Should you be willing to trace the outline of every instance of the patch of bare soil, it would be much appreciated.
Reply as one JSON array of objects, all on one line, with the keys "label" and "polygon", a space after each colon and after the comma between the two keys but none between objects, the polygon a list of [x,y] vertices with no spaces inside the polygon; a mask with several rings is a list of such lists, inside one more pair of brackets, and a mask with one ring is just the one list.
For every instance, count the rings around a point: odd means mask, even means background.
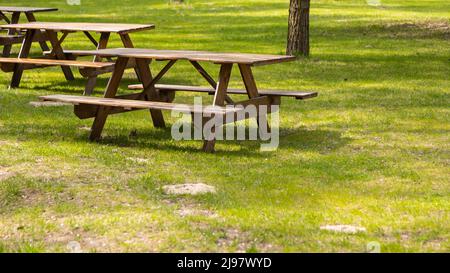
[{"label": "patch of bare soil", "polygon": [[396,23],[392,23],[386,24],[381,27],[388,37],[393,38],[431,38],[450,39],[450,21],[426,21],[424,22],[414,22]]},{"label": "patch of bare soil", "polygon": [[195,216],[203,216],[211,218],[219,218],[219,215],[215,212],[211,210],[205,209],[200,208],[194,204],[183,204],[181,208],[177,210],[176,211],[177,214],[182,217]]},{"label": "patch of bare soil", "polygon": [[215,187],[201,183],[198,183],[194,184],[183,184],[169,185],[163,186],[163,189],[164,193],[168,194],[177,195],[194,195],[210,193],[216,193],[216,191]]},{"label": "patch of bare soil", "polygon": [[4,169],[0,168],[0,181],[5,180],[10,177],[14,175],[14,173],[6,170],[7,169]]},{"label": "patch of bare soil", "polygon": [[326,225],[320,227],[320,230],[324,230],[329,231],[340,233],[353,234],[364,232],[366,232],[366,228],[357,226],[347,225]]},{"label": "patch of bare soil", "polygon": [[250,249],[253,249],[259,252],[275,252],[277,251],[276,247],[271,244],[267,244],[259,242],[255,239],[251,239],[250,233],[245,232],[240,231],[242,230],[231,228],[227,228],[222,230],[223,234],[217,241],[217,246],[221,249],[226,251],[229,249],[235,249],[236,252],[241,252],[243,253]]}]

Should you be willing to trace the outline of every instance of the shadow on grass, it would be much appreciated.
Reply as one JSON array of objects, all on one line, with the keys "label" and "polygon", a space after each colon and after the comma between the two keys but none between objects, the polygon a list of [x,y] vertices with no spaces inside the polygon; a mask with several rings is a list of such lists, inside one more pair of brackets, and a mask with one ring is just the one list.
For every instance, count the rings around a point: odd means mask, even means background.
[{"label": "shadow on grass", "polygon": [[[155,149],[165,151],[171,151],[195,153],[204,153],[201,149],[203,142],[202,140],[184,140],[176,141],[172,139],[171,132],[171,124],[167,124],[167,127],[163,129],[152,128],[151,121],[147,120],[149,128],[125,127],[116,123],[109,126],[106,124],[102,139],[93,143],[98,143],[98,145],[111,145],[121,147],[126,147],[144,149]],[[27,122],[20,123],[20,126],[13,128],[3,127],[1,134],[10,137],[14,137],[21,136],[22,140],[31,139],[41,141],[44,143],[61,141],[68,142],[74,141],[80,144],[84,143],[87,144],[91,143],[88,139],[89,131],[81,132],[72,123],[68,124],[57,119],[52,124]],[[280,143],[278,149],[274,151],[286,149],[304,150],[320,152],[328,152],[340,148],[350,142],[350,139],[342,136],[339,132],[330,130],[307,130],[302,128],[296,129],[281,128],[280,135]],[[260,145],[267,142],[258,140],[217,140],[216,145],[216,155],[244,156],[263,156],[266,154],[260,151]],[[248,126],[246,129],[246,136],[250,135]],[[28,131],[23,128],[34,128]]]}]

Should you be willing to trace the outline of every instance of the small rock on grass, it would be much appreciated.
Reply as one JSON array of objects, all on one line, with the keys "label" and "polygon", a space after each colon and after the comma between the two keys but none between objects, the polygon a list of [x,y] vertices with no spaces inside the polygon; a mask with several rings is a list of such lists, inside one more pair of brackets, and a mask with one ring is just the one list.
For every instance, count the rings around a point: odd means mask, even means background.
[{"label": "small rock on grass", "polygon": [[72,104],[60,102],[46,101],[33,101],[28,103],[34,107],[41,107],[58,106],[63,106],[72,105]]},{"label": "small rock on grass", "polygon": [[216,193],[216,191],[215,187],[201,183],[196,183],[198,184],[185,184],[169,185],[163,186],[163,189],[164,193],[168,194],[179,195],[186,195],[184,194],[194,195],[210,193]]},{"label": "small rock on grass", "polygon": [[324,225],[326,226],[321,226],[320,229],[323,230],[331,231],[340,233],[355,234],[361,232],[366,232],[366,228],[362,227],[355,226],[349,225]]}]

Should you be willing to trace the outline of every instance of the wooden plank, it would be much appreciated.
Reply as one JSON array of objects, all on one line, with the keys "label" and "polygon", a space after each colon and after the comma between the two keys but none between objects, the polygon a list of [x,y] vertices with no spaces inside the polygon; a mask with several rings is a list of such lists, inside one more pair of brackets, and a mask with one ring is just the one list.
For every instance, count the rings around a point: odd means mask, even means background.
[{"label": "wooden plank", "polygon": [[[317,97],[319,93],[315,92],[294,91],[288,90],[260,90],[259,94],[263,96],[293,97],[297,99],[307,99]],[[207,93],[213,95],[215,91],[213,88],[208,87],[192,86],[176,85],[156,84],[154,87],[162,92],[167,91],[179,91],[194,92]],[[229,94],[247,95],[247,91],[242,89],[230,89],[227,90],[228,95]],[[130,90],[139,90],[143,89],[142,84],[135,84],[127,86]]]},{"label": "wooden plank", "polygon": [[203,61],[221,64],[234,64],[261,65],[292,61],[296,60],[295,56],[276,55],[256,54],[234,53],[224,53],[200,51],[167,50],[142,49],[134,48],[119,48],[115,49],[109,49],[99,50],[93,54],[104,56],[108,56],[110,57],[119,56],[131,58],[142,58],[160,60],[178,60],[199,61]]},{"label": "wooden plank", "polygon": [[[96,50],[63,50],[64,54],[66,55],[83,56],[95,56],[95,54]],[[43,54],[46,55],[50,55],[53,53],[50,51],[44,51]]]},{"label": "wooden plank", "polygon": [[[224,106],[225,102],[225,99],[232,70],[233,64],[222,64],[220,69],[218,82],[214,96],[213,103],[214,106]],[[208,152],[214,152],[215,142],[215,138],[214,134],[215,132],[215,128],[212,128],[213,132],[210,140],[205,140],[203,144],[203,151]]]},{"label": "wooden plank", "polygon": [[[194,67],[209,84],[215,89],[217,88],[217,83],[197,61],[190,61],[190,62]],[[227,94],[225,97],[225,101],[228,103],[233,103],[233,100]]]},{"label": "wooden plank", "polygon": [[5,12],[34,12],[32,13],[39,12],[45,12],[56,11],[59,9],[55,8],[36,7],[23,7],[5,6],[0,6],[0,11]]},{"label": "wooden plank", "polygon": [[[89,32],[85,31],[84,33],[89,37],[90,37],[91,41],[95,42],[97,49],[102,49],[106,48],[109,41],[110,35],[110,33],[101,33],[99,41],[97,43],[95,40],[89,33]],[[84,93],[84,95],[91,95],[95,87],[97,80],[97,75],[91,73],[91,74],[88,78],[85,88]],[[103,59],[99,56],[94,56],[93,61],[94,62],[98,62],[102,60]]]},{"label": "wooden plank", "polygon": [[66,60],[46,59],[42,59],[20,58],[6,58],[0,57],[0,63],[4,63],[25,64],[48,65],[53,66],[57,65],[60,66],[70,66],[88,68],[101,68],[110,67],[114,66],[114,63],[104,62],[79,61],[73,60]]},{"label": "wooden plank", "polygon": [[[27,58],[29,54],[32,44],[33,39],[36,32],[36,30],[28,30],[26,33],[22,46],[19,53],[19,58]],[[10,84],[10,88],[18,88],[23,74],[23,64],[17,63],[15,65],[13,74],[12,79]]]},{"label": "wooden plank", "polygon": [[202,76],[214,89],[217,87],[217,83],[216,82],[202,66],[196,61],[190,61],[190,62],[194,67]]},{"label": "wooden plank", "polygon": [[[17,24],[20,18],[20,12],[14,12],[12,15],[10,24]],[[6,57],[10,56],[11,51],[12,47],[11,45],[4,45],[6,46],[3,49],[2,57]],[[13,35],[17,33],[17,30],[13,29],[8,29],[7,35]]]},{"label": "wooden plank", "polygon": [[[113,98],[116,94],[121,80],[128,62],[128,58],[123,58],[118,58],[112,75],[108,83],[104,96],[106,98]],[[106,120],[108,116],[108,107],[99,107],[99,108],[91,129],[90,140],[92,141],[100,139],[102,131],[104,127]]]},{"label": "wooden plank", "polygon": [[[81,119],[84,119],[96,117],[99,106],[83,104],[78,104],[80,105],[75,105],[74,110],[76,116]],[[113,97],[116,99],[135,100],[146,100],[145,94],[141,93],[137,93],[121,95]],[[142,109],[135,109],[113,108],[109,108],[108,111],[108,115],[117,114],[131,111],[140,110]],[[160,96],[160,102],[172,102],[174,98],[174,93],[173,92],[169,93],[166,93]]]},{"label": "wooden plank", "polygon": [[11,22],[9,18],[2,12],[0,10],[0,19],[2,19],[6,21],[6,23],[10,24]]},{"label": "wooden plank", "polygon": [[[44,36],[44,33],[40,31],[37,31],[35,35],[39,41],[40,46],[43,52],[44,51],[48,51],[49,49],[48,45],[47,44],[43,38],[46,38],[42,36]],[[26,12],[25,14],[29,22],[36,22],[36,19],[33,13],[31,12]]]},{"label": "wooden plank", "polygon": [[0,28],[9,29],[19,29],[23,30],[32,29],[41,30],[64,31],[81,31],[96,32],[100,33],[104,32],[124,34],[139,31],[150,30],[155,28],[155,25],[151,24],[127,24],[105,23],[82,23],[50,22],[28,22],[30,23],[1,25]]},{"label": "wooden plank", "polygon": [[172,60],[168,62],[158,74],[154,77],[150,83],[150,85],[155,85],[155,83],[159,81],[169,70],[176,62],[176,60]]},{"label": "wooden plank", "polygon": [[51,101],[75,104],[83,104],[103,106],[123,108],[124,109],[150,109],[163,110],[178,111],[188,113],[200,113],[208,115],[225,115],[228,113],[235,113],[241,111],[239,108],[216,107],[207,106],[197,107],[193,105],[173,103],[138,100],[132,100],[112,98],[104,98],[88,96],[57,95],[49,95],[47,96],[40,96],[39,99],[45,101]]},{"label": "wooden plank", "polygon": [[[60,43],[59,42],[56,32],[51,30],[46,30],[46,33],[52,46],[52,51],[54,54],[56,59],[61,60],[65,60],[65,56],[63,52],[63,50]],[[69,80],[74,80],[74,77],[70,67],[65,66],[61,66],[61,68],[65,76],[66,80],[71,81]]]},{"label": "wooden plank", "polygon": [[[239,69],[246,89],[248,96],[250,99],[254,99],[260,96],[258,90],[251,68],[249,65],[241,64],[239,64]],[[267,116],[265,114],[260,116],[259,112],[259,108],[258,110],[258,115],[257,120],[258,126],[260,129],[260,136],[262,136],[266,134],[265,130],[262,130],[261,125],[263,123],[265,127],[266,125],[267,132],[270,132],[270,128],[267,120]]]},{"label": "wooden plank", "polygon": [[0,45],[6,45],[19,44],[23,42],[24,36],[25,35],[4,35],[0,36]]},{"label": "wooden plank", "polygon": [[[159,99],[159,95],[155,88],[153,83],[153,79],[149,65],[149,61],[144,59],[136,59],[136,70],[139,78],[143,84],[145,97],[147,100],[158,101]],[[150,111],[153,123],[155,127],[160,128],[165,128],[165,123],[164,118],[161,111],[153,109]]]}]

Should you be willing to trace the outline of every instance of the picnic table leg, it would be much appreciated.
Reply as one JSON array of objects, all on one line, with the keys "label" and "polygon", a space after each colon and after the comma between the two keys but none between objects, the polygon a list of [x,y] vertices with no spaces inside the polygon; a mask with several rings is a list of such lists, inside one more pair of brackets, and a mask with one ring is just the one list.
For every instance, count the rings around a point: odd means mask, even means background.
[{"label": "picnic table leg", "polygon": [[[159,101],[159,95],[155,88],[154,84],[152,83],[153,77],[150,70],[149,65],[149,61],[141,59],[136,59],[136,70],[140,80],[142,82],[144,89],[143,93],[147,94],[146,95],[146,99],[152,101]],[[150,109],[152,120],[155,127],[160,128],[165,128],[165,123],[163,115],[161,110]]]},{"label": "picnic table leg", "polygon": [[[11,52],[12,46],[13,45],[5,45],[3,49],[2,57],[9,57]],[[12,15],[10,22],[12,24],[17,24],[19,21],[20,16],[20,12],[14,12]],[[9,29],[7,33],[8,35],[12,35],[16,33],[16,30],[12,29]]]},{"label": "picnic table leg", "polygon": [[[119,57],[116,62],[114,70],[110,79],[103,97],[107,98],[112,98],[116,95],[120,82],[122,78],[129,59],[127,58]],[[99,105],[96,116],[93,123],[89,139],[93,141],[100,139],[103,128],[107,119],[109,108],[100,106]]]},{"label": "picnic table leg", "polygon": [[[258,97],[259,97],[258,89],[251,69],[251,66],[243,64],[239,64],[239,67],[242,78],[249,98],[252,99]],[[257,109],[258,113],[257,117],[257,121],[259,129],[260,135],[261,136],[266,133],[262,130],[260,122],[265,123],[266,123],[267,132],[270,132],[270,128],[266,116],[260,116],[259,113],[259,109]]]},{"label": "picnic table leg", "polygon": [[[128,33],[125,33],[120,35],[122,42],[125,48],[134,48],[134,45]],[[142,80],[140,78],[140,74],[137,68],[137,67],[134,68],[137,77],[141,82]]]},{"label": "picnic table leg", "polygon": [[[40,40],[39,43],[42,50],[43,51],[49,51],[49,48],[45,40]],[[33,13],[29,12],[25,13],[25,14],[29,22],[36,22],[36,19]],[[39,31],[38,31],[36,35],[36,38],[41,39],[41,38],[45,36],[43,36],[43,32]]]},{"label": "picnic table leg", "polygon": [[[97,76],[93,76],[88,78],[87,83],[85,87],[84,95],[91,95],[95,87],[97,79]],[[110,37],[110,33],[101,33],[99,41],[97,44],[97,50],[104,49],[106,48]],[[93,61],[95,62],[99,62],[103,59],[99,56],[95,56]]]},{"label": "picnic table leg", "polygon": [[[213,102],[213,105],[220,106],[224,106],[225,102],[225,99],[227,95],[227,91],[232,69],[233,64],[222,64],[220,69],[219,78],[216,89]],[[203,151],[208,152],[214,152],[215,142],[215,138],[211,139],[213,140],[205,140],[203,146]],[[213,136],[214,138],[214,132],[212,132]],[[203,125],[202,128],[203,130]]]},{"label": "picnic table leg", "polygon": [[[31,47],[36,31],[34,30],[28,30],[23,41],[19,54],[18,58],[24,58],[28,57]],[[23,64],[15,64],[12,79],[10,84],[10,88],[18,88],[23,74]]]},{"label": "picnic table leg", "polygon": [[[66,58],[64,52],[58,39],[57,34],[55,31],[51,30],[46,30],[46,32],[52,46],[52,53],[54,53],[56,59],[61,60],[66,60]],[[75,79],[69,66],[61,66],[61,68],[65,76],[66,80],[70,81]]]}]

